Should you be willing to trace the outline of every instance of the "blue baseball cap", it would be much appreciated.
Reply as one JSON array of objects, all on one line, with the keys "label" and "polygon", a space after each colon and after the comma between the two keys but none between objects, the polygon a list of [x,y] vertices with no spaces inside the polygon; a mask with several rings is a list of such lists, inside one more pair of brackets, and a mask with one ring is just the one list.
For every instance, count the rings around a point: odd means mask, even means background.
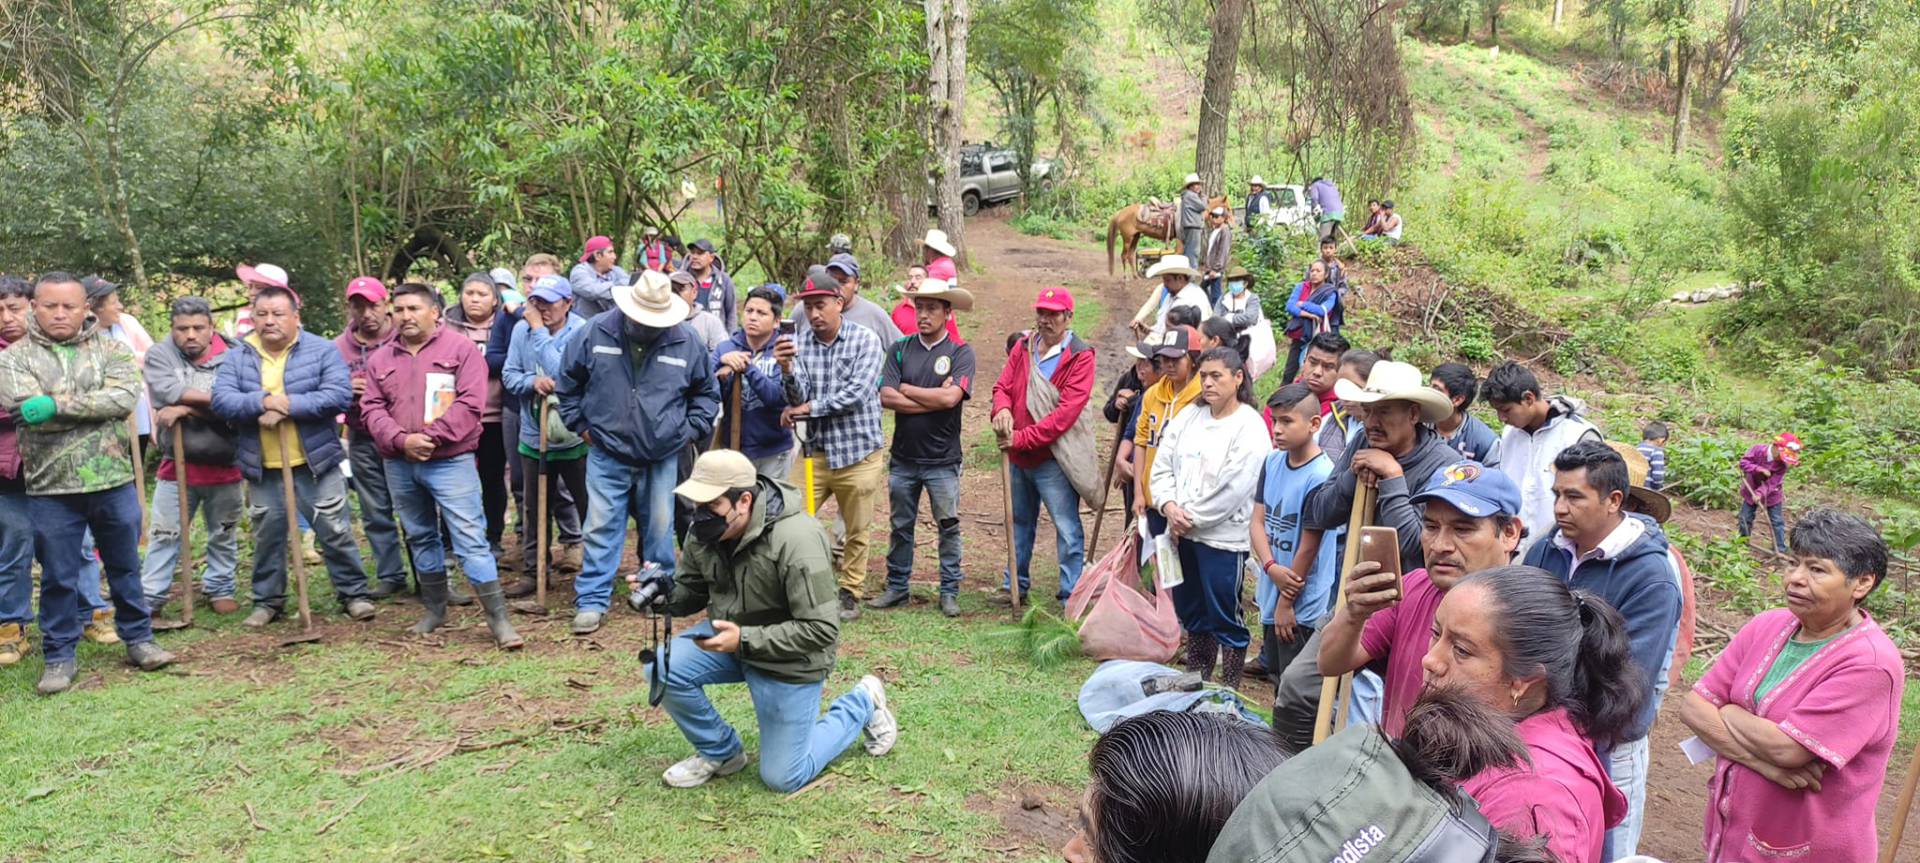
[{"label": "blue baseball cap", "polygon": [[1441,500],[1473,518],[1485,518],[1500,514],[1518,517],[1522,507],[1522,496],[1514,482],[1502,471],[1485,467],[1474,460],[1458,461],[1435,473],[1421,492],[1412,496],[1411,502],[1417,504],[1429,500]]},{"label": "blue baseball cap", "polygon": [[540,277],[535,283],[534,287],[530,294],[530,298],[539,299],[548,303],[554,303],[574,298],[570,283],[566,278],[553,274]]}]

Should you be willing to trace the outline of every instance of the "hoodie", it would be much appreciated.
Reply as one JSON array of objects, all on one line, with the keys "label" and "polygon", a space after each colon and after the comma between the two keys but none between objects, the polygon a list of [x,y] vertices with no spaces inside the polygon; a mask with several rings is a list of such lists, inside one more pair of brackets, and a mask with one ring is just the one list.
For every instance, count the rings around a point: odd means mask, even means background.
[{"label": "hoodie", "polygon": [[[721,356],[735,352],[745,352],[752,358],[741,377],[746,382],[741,394],[739,417],[721,416],[721,441],[731,441],[734,422],[741,423],[741,451],[753,460],[786,453],[792,448],[792,432],[779,423],[785,404],[783,372],[772,354],[779,337],[771,338],[757,352],[751,347],[743,330],[737,330],[712,351],[713,367],[718,370]],[[720,388],[724,403],[730,407],[732,390],[736,384],[730,380]]]},{"label": "hoodie", "polygon": [[1498,444],[1498,469],[1506,473],[1520,490],[1522,499],[1521,519],[1526,529],[1522,554],[1554,527],[1553,502],[1554,460],[1563,450],[1584,439],[1602,440],[1598,430],[1585,419],[1586,405],[1579,399],[1561,393],[1547,398],[1549,412],[1547,420],[1537,429],[1531,432],[1512,426],[1505,426]]},{"label": "hoodie", "polygon": [[1647,697],[1635,726],[1623,732],[1622,742],[1636,740],[1646,735],[1659,708],[1656,678],[1677,638],[1683,598],[1669,563],[1667,537],[1650,517],[1629,513],[1613,533],[1576,565],[1573,551],[1556,527],[1528,550],[1523,563],[1549,571],[1576,589],[1590,591],[1609,602],[1624,618],[1631,654]]},{"label": "hoodie", "polygon": [[1624,819],[1628,809],[1626,797],[1615,787],[1590,742],[1578,731],[1564,707],[1529,716],[1514,728],[1527,749],[1530,763],[1484,771],[1460,785],[1480,806],[1481,813],[1495,825],[1520,837],[1546,837],[1549,849],[1564,863],[1601,863],[1606,830]]},{"label": "hoodie", "polygon": [[[1395,527],[1398,535],[1402,570],[1408,572],[1425,567],[1424,554],[1421,542],[1422,522],[1420,508],[1410,502],[1415,490],[1424,489],[1434,473],[1460,460],[1460,454],[1424,423],[1417,428],[1415,445],[1408,453],[1397,458],[1404,475],[1381,481],[1378,488],[1376,525]],[[1302,505],[1302,523],[1306,528],[1327,531],[1346,528],[1350,516],[1357,479],[1350,467],[1354,454],[1365,447],[1362,441],[1348,447],[1341,455],[1329,480],[1308,493]]]},{"label": "hoodie", "polygon": [[109,336],[90,314],[79,331],[66,340],[56,341],[43,332],[34,318],[29,317],[26,338],[0,353],[0,410],[16,415],[21,403],[43,394],[55,397],[57,414],[38,426],[17,425],[17,441],[29,495],[56,495],[100,492],[133,482],[132,452],[134,443],[127,420],[144,391],[140,369],[129,346]]}]

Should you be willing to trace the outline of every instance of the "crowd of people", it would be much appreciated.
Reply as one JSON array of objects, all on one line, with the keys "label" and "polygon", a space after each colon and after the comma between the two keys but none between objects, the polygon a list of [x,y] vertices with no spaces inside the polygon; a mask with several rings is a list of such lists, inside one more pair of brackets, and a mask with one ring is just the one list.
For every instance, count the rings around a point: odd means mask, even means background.
[{"label": "crowd of people", "polygon": [[[209,536],[197,588],[216,613],[239,611],[237,535],[244,498],[254,546],[246,627],[267,627],[286,614],[291,536],[308,530],[343,615],[372,621],[382,601],[417,591],[422,635],[444,626],[450,604],[478,603],[499,649],[520,648],[506,601],[534,593],[540,560],[574,572],[572,634],[587,637],[605,624],[620,573],[654,611],[710,618],[674,640],[650,669],[660,702],[695,750],[662,778],[684,789],[745,768],[745,743],[706,698],[706,686],[745,682],[759,723],[760,778],[774,790],[800,789],[856,741],[883,756],[900,735],[883,682],[870,674],[819,713],[842,628],[866,611],[909,606],[922,496],[937,534],[937,611],[958,617],[966,562],[958,498],[978,359],[955,322],[973,308],[944,233],[930,231],[892,310],[864,294],[859,260],[840,243],[796,285],[737,289],[710,241],[685,245],[650,230],[631,275],[608,237],[589,238],[567,274],[552,254],[465,278],[452,301],[427,283],[356,277],[344,287],[347,327],[332,340],[307,330],[287,272],[266,263],[237,269],[249,300],[235,328],[222,332],[205,298],[175,299],[164,339],[148,339],[107,282],[54,271],[0,286],[0,665],[26,657],[33,563],[38,562],[43,695],[73,686],[79,640],[120,641],[144,671],[176,661],[152,635],[172,595],[196,511]],[[1104,507],[1111,488],[1154,540],[1184,637],[1183,666],[1236,690],[1248,673],[1274,684],[1270,731],[1218,717],[1150,714],[1115,725],[1096,745],[1075,860],[1241,860],[1289,846],[1328,859],[1354,843],[1480,849],[1471,859],[1609,861],[1633,856],[1645,821],[1650,727],[1690,648],[1690,578],[1664,531],[1667,427],[1649,422],[1638,445],[1606,442],[1577,398],[1549,392],[1527,366],[1506,361],[1481,378],[1457,362],[1423,371],[1342,336],[1349,286],[1332,235],[1270,320],[1231,259],[1231,214],[1215,210],[1194,258],[1163,257],[1104,410],[1089,411],[1101,362],[1076,330],[1071,290],[1039,287],[1030,328],[1010,334],[987,414],[1009,470],[1012,563],[991,603],[1026,603],[1042,506],[1054,526],[1057,602],[1069,598],[1087,562],[1081,505]],[[1742,533],[1763,507],[1790,556],[1784,608],[1753,618],[1682,701],[1680,718],[1717,758],[1704,837],[1711,859],[1867,860],[1874,850],[1873,810],[1893,741],[1905,672],[1898,651],[1860,604],[1886,574],[1887,545],[1864,520],[1822,509],[1785,528],[1780,487],[1802,444],[1785,433],[1743,457]],[[1399,567],[1369,558],[1340,573],[1356,496],[1376,501],[1369,523],[1392,528]],[[1323,678],[1354,674],[1353,728],[1315,745]],[[870,525],[883,488],[891,518],[883,581],[869,582]],[[147,438],[162,456],[150,502],[135,493]],[[1369,818],[1427,819],[1416,835],[1372,836]],[[1277,361],[1276,333],[1288,343],[1281,385],[1261,397],[1253,383]],[[1304,807],[1341,815],[1299,832],[1275,815]],[[1118,425],[1110,467],[1095,445],[1099,416]],[[1339,795],[1313,780],[1350,772],[1356,781]],[[1468,412],[1479,399],[1499,418],[1498,430]],[[506,545],[507,510],[517,501],[518,542]],[[631,519],[639,567],[623,566]],[[355,513],[373,559],[370,574],[354,532]],[[1257,632],[1242,606],[1252,580]],[[833,499],[836,525],[814,518]]]}]

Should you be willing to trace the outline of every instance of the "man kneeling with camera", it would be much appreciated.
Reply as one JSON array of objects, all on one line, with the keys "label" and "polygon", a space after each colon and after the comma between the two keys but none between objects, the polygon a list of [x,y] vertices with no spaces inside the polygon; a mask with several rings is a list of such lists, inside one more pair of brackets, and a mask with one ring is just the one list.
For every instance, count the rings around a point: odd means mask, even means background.
[{"label": "man kneeling with camera", "polygon": [[[662,775],[670,787],[691,788],[744,769],[746,758],[741,737],[720,716],[703,691],[707,685],[746,682],[760,731],[760,776],[768,788],[785,793],[804,787],[859,736],[870,755],[885,755],[897,740],[897,726],[879,679],[869,674],[831,704],[824,716],[818,714],[823,683],[834,667],[839,625],[836,582],[822,525],[804,511],[799,490],[779,480],[757,475],[748,457],[734,450],[713,450],[699,456],[688,479],[673,490],[696,508],[669,599],[658,607],[675,617],[705,609],[711,619],[678,636],[648,673],[657,675],[664,663],[662,706],[697,751]],[[640,575],[628,578],[638,588]]]}]

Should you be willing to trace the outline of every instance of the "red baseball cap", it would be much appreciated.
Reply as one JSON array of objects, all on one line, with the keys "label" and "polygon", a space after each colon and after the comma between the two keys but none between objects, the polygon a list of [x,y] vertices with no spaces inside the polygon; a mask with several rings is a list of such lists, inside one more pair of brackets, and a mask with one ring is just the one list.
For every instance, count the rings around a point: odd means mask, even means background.
[{"label": "red baseball cap", "polygon": [[389,291],[381,281],[373,277],[361,276],[350,281],[346,289],[345,296],[350,299],[356,297],[360,297],[372,303],[377,304],[386,302],[389,297]]},{"label": "red baseball cap", "polygon": [[1034,304],[1035,310],[1046,310],[1066,312],[1072,312],[1074,308],[1074,301],[1072,295],[1065,287],[1054,286],[1042,289],[1039,293]]},{"label": "red baseball cap", "polygon": [[586,241],[580,260],[583,264],[600,251],[612,248],[613,244],[608,236],[595,236]]}]

